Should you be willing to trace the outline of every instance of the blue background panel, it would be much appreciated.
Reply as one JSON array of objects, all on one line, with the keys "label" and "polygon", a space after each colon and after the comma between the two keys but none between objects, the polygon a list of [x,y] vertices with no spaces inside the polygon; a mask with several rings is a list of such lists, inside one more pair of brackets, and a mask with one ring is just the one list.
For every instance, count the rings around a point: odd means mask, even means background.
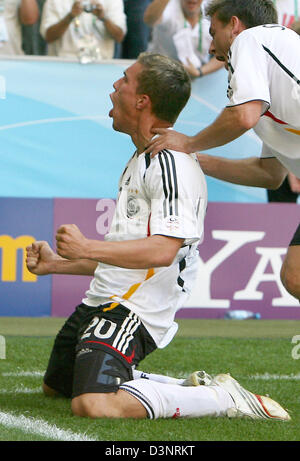
[{"label": "blue background panel", "polygon": [[[68,62],[52,60],[34,60],[30,58],[1,60],[1,73],[6,83],[6,98],[0,101],[1,168],[0,173],[0,196],[5,197],[85,198],[116,197],[119,177],[135,148],[128,136],[114,131],[108,113],[112,106],[109,95],[113,90],[113,83],[121,77],[124,71],[133,62],[115,60],[99,64],[83,65],[76,62]],[[192,82],[192,96],[175,124],[175,129],[192,136],[212,122],[226,105],[227,73],[224,69]],[[266,202],[266,190],[235,185],[216,180],[212,178],[207,178],[209,200],[231,202]],[[261,142],[251,131],[226,146],[210,150],[211,154],[234,158],[240,158],[260,154]]]},{"label": "blue background panel", "polygon": [[53,199],[38,199],[22,198],[18,199],[10,198],[0,198],[0,312],[0,316],[49,316],[51,312],[51,285],[52,281],[51,277],[38,277],[34,280],[28,271],[23,272],[23,260],[24,252],[23,248],[17,249],[16,242],[25,244],[27,235],[27,240],[46,240],[51,243],[53,239]]}]

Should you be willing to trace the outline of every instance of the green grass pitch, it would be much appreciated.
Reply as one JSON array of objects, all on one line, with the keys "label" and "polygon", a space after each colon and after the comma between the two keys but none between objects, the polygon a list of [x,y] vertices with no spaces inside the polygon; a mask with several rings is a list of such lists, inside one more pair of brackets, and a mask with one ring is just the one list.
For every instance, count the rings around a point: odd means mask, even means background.
[{"label": "green grass pitch", "polygon": [[268,394],[288,409],[292,418],[291,422],[260,421],[219,418],[152,420],[90,420],[73,416],[70,410],[70,401],[63,398],[52,399],[44,397],[41,391],[42,376],[47,364],[55,334],[63,323],[63,319],[51,318],[8,318],[0,317],[0,335],[5,338],[6,358],[0,359],[0,441],[49,441],[56,440],[141,441],[300,441],[300,359],[297,360],[292,352],[295,346],[292,342],[292,338],[300,334],[300,321],[262,320],[241,321],[188,319],[179,321],[179,332],[171,344],[163,350],[157,350],[141,363],[140,368],[145,371],[179,377],[186,377],[192,370],[203,369],[212,375],[228,371],[246,388],[254,393]]}]

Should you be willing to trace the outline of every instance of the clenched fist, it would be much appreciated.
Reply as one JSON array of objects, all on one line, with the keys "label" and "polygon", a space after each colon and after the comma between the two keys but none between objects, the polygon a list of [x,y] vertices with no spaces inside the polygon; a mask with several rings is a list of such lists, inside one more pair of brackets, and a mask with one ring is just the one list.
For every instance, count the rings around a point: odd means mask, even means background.
[{"label": "clenched fist", "polygon": [[57,246],[57,252],[61,257],[69,259],[83,259],[87,257],[87,252],[88,240],[81,232],[78,227],[74,224],[68,224],[60,227],[57,232],[56,236]]},{"label": "clenched fist", "polygon": [[28,270],[32,273],[36,275],[47,275],[55,272],[55,263],[58,259],[62,259],[56,254],[55,254],[46,241],[35,241],[32,245],[27,247],[26,263]]}]

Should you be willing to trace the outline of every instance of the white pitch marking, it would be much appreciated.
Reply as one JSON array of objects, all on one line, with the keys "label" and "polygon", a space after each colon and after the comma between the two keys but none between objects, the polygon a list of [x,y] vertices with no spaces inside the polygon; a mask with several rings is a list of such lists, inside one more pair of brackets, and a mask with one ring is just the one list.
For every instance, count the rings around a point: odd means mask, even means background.
[{"label": "white pitch marking", "polygon": [[44,375],[44,372],[38,371],[21,371],[17,372],[3,372],[0,374],[4,377],[40,377]]},{"label": "white pitch marking", "polygon": [[190,95],[198,102],[199,102],[210,109],[211,110],[216,113],[220,113],[222,109],[219,108],[213,105],[204,99],[200,97],[200,96],[193,93]]},{"label": "white pitch marking", "polygon": [[0,388],[0,395],[3,394],[13,394],[11,395],[18,394],[29,394],[42,393],[42,389],[41,387],[37,388],[31,388],[27,387],[20,385],[22,386],[19,386],[13,387],[9,389],[5,388]]},{"label": "white pitch marking", "polygon": [[96,439],[89,438],[85,434],[75,433],[70,430],[65,430],[61,429],[55,425],[52,425],[43,420],[32,417],[26,417],[23,415],[18,416],[13,414],[0,411],[0,424],[12,428],[19,429],[23,432],[42,436],[52,439],[62,441],[96,441]]},{"label": "white pitch marking", "polygon": [[267,380],[265,381],[272,380],[300,380],[300,373],[299,373],[295,375],[294,374],[288,375],[282,375],[265,373],[261,375],[259,374],[251,376],[248,378],[259,380]]},{"label": "white pitch marking", "polygon": [[95,115],[93,116],[79,116],[67,117],[53,118],[36,120],[24,122],[15,123],[13,124],[0,126],[0,130],[5,130],[22,127],[27,126],[42,124],[52,123],[56,123],[72,121],[90,120],[103,119],[109,119],[109,117],[107,116],[99,115]]},{"label": "white pitch marking", "polygon": [[[265,373],[263,374],[259,374],[247,376],[239,376],[239,379],[244,378],[260,380],[300,380],[300,373],[296,374],[285,375]],[[0,373],[4,377],[36,377],[38,378],[44,376],[45,371],[30,371],[22,370],[18,372],[4,372]],[[183,371],[181,375],[183,379],[189,376],[185,373]],[[168,376],[172,376],[172,372],[166,372],[165,375]],[[178,373],[175,374],[178,375]]]}]

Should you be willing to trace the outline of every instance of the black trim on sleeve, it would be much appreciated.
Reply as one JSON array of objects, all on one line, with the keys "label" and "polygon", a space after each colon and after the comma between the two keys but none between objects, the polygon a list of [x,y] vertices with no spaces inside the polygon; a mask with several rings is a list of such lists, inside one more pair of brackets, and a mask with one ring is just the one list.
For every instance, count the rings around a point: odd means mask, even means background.
[{"label": "black trim on sleeve", "polygon": [[174,157],[172,153],[166,150],[164,150],[158,153],[160,168],[161,166],[163,189],[165,198],[163,206],[164,212],[164,217],[169,215],[178,216],[178,187],[176,167]]},{"label": "black trim on sleeve", "polygon": [[145,155],[145,171],[143,176],[143,180],[145,181],[145,177],[148,167],[149,167],[151,162],[151,158],[150,153],[146,154]]}]

